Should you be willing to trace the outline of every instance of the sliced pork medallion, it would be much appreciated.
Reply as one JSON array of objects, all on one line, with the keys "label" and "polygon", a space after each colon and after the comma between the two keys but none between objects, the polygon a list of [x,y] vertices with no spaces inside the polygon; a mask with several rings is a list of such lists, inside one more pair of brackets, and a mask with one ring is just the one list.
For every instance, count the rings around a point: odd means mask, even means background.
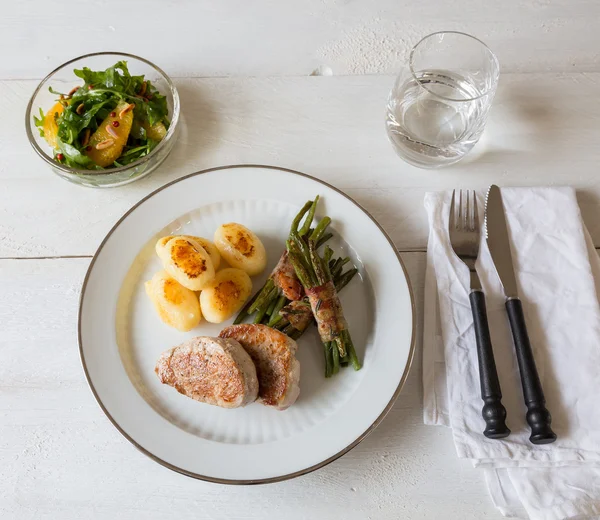
[{"label": "sliced pork medallion", "polygon": [[243,406],[256,400],[259,388],[255,366],[251,358],[239,342],[234,339],[203,337],[196,337],[178,346],[165,351],[157,361],[155,371],[161,383],[171,386],[180,393],[201,402],[226,408],[235,408]]},{"label": "sliced pork medallion", "polygon": [[284,334],[267,326],[258,324],[242,324],[227,327],[221,331],[220,338],[233,338],[241,344],[251,357],[256,367],[259,384],[259,401],[268,406],[272,406],[283,411],[295,402],[299,394],[300,363],[295,356],[297,345],[295,341]]}]

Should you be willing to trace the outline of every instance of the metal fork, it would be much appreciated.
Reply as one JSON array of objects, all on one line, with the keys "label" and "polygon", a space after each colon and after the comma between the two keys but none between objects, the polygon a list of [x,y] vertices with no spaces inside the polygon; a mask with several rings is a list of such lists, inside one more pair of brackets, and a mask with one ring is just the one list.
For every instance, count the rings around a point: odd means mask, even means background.
[{"label": "metal fork", "polygon": [[453,190],[449,219],[449,235],[452,248],[457,257],[464,263],[470,273],[470,290],[469,299],[473,317],[476,340],[480,381],[481,397],[484,402],[482,414],[486,427],[483,433],[486,437],[494,439],[504,438],[511,433],[505,423],[506,417],[506,410],[501,401],[502,396],[495,363],[487,318],[485,299],[480,280],[475,267],[479,253],[481,240],[481,235],[476,195],[474,191],[459,191],[458,204],[456,200],[456,190]]}]

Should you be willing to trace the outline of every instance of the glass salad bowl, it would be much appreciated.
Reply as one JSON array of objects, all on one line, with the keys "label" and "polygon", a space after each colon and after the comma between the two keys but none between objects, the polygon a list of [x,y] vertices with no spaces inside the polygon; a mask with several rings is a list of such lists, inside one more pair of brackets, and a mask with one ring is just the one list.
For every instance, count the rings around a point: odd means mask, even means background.
[{"label": "glass salad bowl", "polygon": [[[100,52],[77,57],[61,65],[42,80],[35,90],[27,106],[25,123],[28,139],[36,153],[46,162],[57,175],[71,182],[90,187],[114,187],[124,185],[146,176],[162,163],[171,151],[177,134],[180,112],[180,104],[178,92],[171,80],[161,69],[147,60],[130,54],[115,52]],[[72,103],[68,126],[54,124],[52,131],[44,124],[58,106],[58,112],[67,111],[65,107]],[[157,138],[152,132],[149,121],[166,105],[167,113]],[[105,71],[121,61],[125,62],[130,76],[118,77],[114,73],[95,75],[93,71]],[[126,144],[118,158],[109,156],[103,148],[115,146],[127,139]],[[113,89],[120,93],[119,105],[109,113],[109,108],[115,101],[106,101],[104,108],[101,101],[108,96],[115,96]],[[86,111],[90,118],[96,117],[91,129],[76,133],[83,123]],[[99,155],[105,162],[110,161],[112,165],[102,168],[97,167]],[[73,70],[89,69],[83,78],[77,76]],[[132,129],[128,134],[118,133],[129,125]],[[76,91],[74,87],[85,86],[90,91]],[[86,94],[85,103],[77,98]],[[76,147],[62,141],[72,141]],[[64,93],[63,99],[59,100],[60,93]],[[95,109],[98,116],[91,115]],[[136,116],[127,115],[127,110]],[[124,73],[118,68],[118,74]],[[70,130],[75,134],[70,137]],[[77,104],[78,111],[73,110]]]}]

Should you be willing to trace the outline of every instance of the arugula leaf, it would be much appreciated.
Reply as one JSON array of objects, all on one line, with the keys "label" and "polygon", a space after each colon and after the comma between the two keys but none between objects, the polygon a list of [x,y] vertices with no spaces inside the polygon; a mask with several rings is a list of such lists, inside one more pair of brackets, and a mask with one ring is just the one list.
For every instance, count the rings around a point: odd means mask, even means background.
[{"label": "arugula leaf", "polygon": [[57,143],[58,149],[64,156],[62,163],[75,168],[100,169],[104,169],[101,167],[96,165],[93,161],[74,146],[64,142],[57,136]]},{"label": "arugula leaf", "polygon": [[38,129],[39,133],[41,137],[44,137],[44,132],[43,128],[45,119],[45,116],[43,111],[41,107],[40,106],[39,111],[40,117],[33,116],[35,125]]},{"label": "arugula leaf", "polygon": [[49,86],[48,88],[49,92],[58,96],[67,96],[67,94],[65,93],[59,92],[52,88],[54,87]]},{"label": "arugula leaf", "polygon": [[146,144],[126,149],[119,159],[120,165],[126,165],[132,163],[136,161],[142,157],[148,155],[156,146],[159,142],[149,139],[148,138]]},{"label": "arugula leaf", "polygon": [[74,74],[84,80],[85,84],[88,85],[103,84],[106,75],[106,71],[93,71],[87,67],[82,68],[84,69],[75,69]]},{"label": "arugula leaf", "polygon": [[144,79],[143,76],[130,76],[126,61],[120,61],[104,71],[93,71],[86,67],[74,71],[75,75],[83,79],[87,85],[92,85],[96,88],[104,87],[111,90],[122,93],[129,93],[133,95],[139,88]]},{"label": "arugula leaf", "polygon": [[[71,144],[75,142],[80,132],[87,128],[95,129],[98,125],[96,119],[96,114],[106,106],[110,110],[116,107],[116,103],[114,99],[108,98],[94,98],[84,101],[78,100],[65,108],[58,121],[58,135],[62,141]],[[82,102],[84,105],[85,109],[82,115],[77,114],[77,109]]]},{"label": "arugula leaf", "polygon": [[160,121],[167,122],[168,110],[167,97],[159,92],[149,80],[147,86],[147,90],[149,99],[148,103],[149,107],[149,116],[150,114],[149,122],[151,126]]},{"label": "arugula leaf", "polygon": [[168,113],[167,98],[156,90],[149,80],[147,83],[146,93],[150,95],[148,100],[140,103],[136,103],[136,109],[142,120],[146,121],[152,126],[156,123],[162,121],[167,117]]}]

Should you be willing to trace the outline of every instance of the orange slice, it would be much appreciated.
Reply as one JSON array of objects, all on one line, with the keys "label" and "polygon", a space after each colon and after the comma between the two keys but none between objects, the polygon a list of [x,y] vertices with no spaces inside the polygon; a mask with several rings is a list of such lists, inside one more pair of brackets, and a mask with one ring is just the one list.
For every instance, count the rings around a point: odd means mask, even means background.
[{"label": "orange slice", "polygon": [[133,109],[123,112],[130,104],[121,102],[101,124],[91,137],[89,142],[90,150],[86,151],[86,155],[98,165],[104,167],[110,166],[116,160],[121,156],[124,146],[126,145],[133,121]]}]

